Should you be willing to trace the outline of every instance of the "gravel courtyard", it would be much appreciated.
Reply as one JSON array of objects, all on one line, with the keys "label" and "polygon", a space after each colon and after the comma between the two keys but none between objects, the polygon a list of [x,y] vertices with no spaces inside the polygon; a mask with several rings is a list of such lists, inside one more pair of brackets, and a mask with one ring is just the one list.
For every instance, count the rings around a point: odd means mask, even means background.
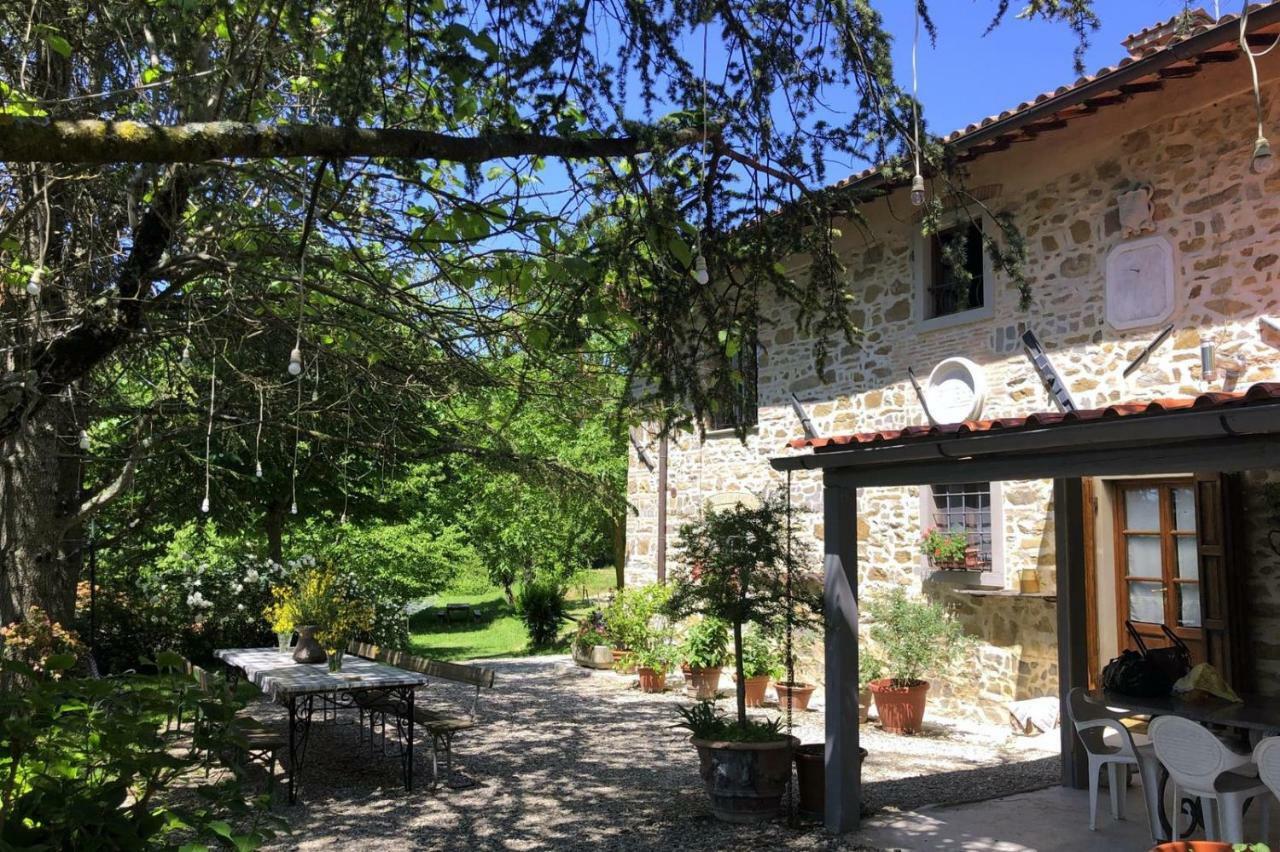
[{"label": "gravel courtyard", "polygon": [[[674,727],[676,705],[686,702],[677,673],[674,688],[662,695],[640,694],[632,678],[574,667],[563,656],[485,662],[498,671],[496,687],[481,699],[482,726],[458,737],[456,767],[477,784],[469,788],[428,790],[429,748],[418,747],[416,772],[425,784],[408,795],[400,784],[398,758],[370,752],[353,725],[314,725],[297,806],[277,805],[292,828],[268,849],[357,849],[365,851],[414,849],[720,849],[756,843],[791,849],[860,849],[856,842],[830,840],[814,822],[791,828],[782,821],[758,828],[726,827],[713,820],[697,771],[696,755],[683,731]],[[907,809],[930,803],[971,801],[1047,786],[1057,780],[1056,735],[1035,740],[1010,736],[1004,729],[936,720],[920,736],[902,737],[881,734],[873,724],[863,727],[865,797],[872,810]],[[822,712],[798,713],[796,734],[805,742],[822,740]],[[465,700],[467,691],[433,684],[426,692],[427,703]],[[264,704],[253,709],[256,716],[284,721],[277,706]],[[720,704],[731,710],[728,696]]]}]

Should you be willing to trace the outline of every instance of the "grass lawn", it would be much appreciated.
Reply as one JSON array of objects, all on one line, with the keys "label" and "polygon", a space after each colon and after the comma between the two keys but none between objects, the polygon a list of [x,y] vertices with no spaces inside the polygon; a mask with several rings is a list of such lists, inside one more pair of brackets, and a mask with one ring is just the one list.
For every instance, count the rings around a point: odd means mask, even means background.
[{"label": "grass lawn", "polygon": [[[415,615],[410,621],[411,643],[414,652],[436,659],[460,661],[481,658],[521,656],[535,654],[565,653],[568,648],[568,641],[574,629],[573,623],[567,621],[562,636],[562,642],[556,646],[535,651],[529,647],[528,636],[520,617],[508,606],[501,590],[495,589],[484,594],[454,595],[446,593],[433,600],[430,607]],[[615,571],[611,567],[588,572],[587,592],[592,602],[583,598],[583,588],[569,589],[569,607],[571,615],[576,619],[586,614],[604,595],[615,587]],[[450,603],[468,603],[482,614],[481,622],[442,624],[436,618],[435,609]]]}]

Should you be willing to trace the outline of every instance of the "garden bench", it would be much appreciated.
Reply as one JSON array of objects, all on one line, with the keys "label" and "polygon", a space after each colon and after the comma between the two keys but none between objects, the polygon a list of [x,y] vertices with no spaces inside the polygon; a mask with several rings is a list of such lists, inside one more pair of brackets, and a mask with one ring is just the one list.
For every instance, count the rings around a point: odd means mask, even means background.
[{"label": "garden bench", "polygon": [[[474,692],[466,708],[435,708],[414,704],[414,722],[432,735],[432,762],[433,786],[439,780],[438,761],[440,750],[444,752],[446,778],[452,778],[452,740],[455,734],[473,728],[478,724],[477,711],[482,690],[492,688],[495,680],[494,670],[476,666],[433,660],[398,651],[384,650],[368,643],[353,643],[349,647],[350,652],[362,656],[372,654],[371,658],[436,679],[474,687]],[[369,711],[372,720],[373,715],[400,717],[404,712],[403,707],[394,701],[382,699],[362,705],[361,712]]]},{"label": "garden bench", "polygon": [[[261,764],[266,768],[268,779],[268,795],[274,795],[276,765],[279,761],[279,752],[289,744],[284,736],[241,709],[233,716],[231,735],[247,760]],[[193,751],[195,740],[202,726],[211,724],[208,718],[208,712],[216,704],[225,704],[232,694],[224,679],[213,676],[207,670],[184,659],[184,669],[195,682],[198,688],[207,698],[197,702],[197,715],[193,728]],[[181,717],[177,725],[181,731]]]},{"label": "garden bench", "polygon": [[479,610],[468,604],[448,604],[436,610],[436,617],[442,623],[453,623],[471,621],[477,623],[483,621],[483,615]]}]

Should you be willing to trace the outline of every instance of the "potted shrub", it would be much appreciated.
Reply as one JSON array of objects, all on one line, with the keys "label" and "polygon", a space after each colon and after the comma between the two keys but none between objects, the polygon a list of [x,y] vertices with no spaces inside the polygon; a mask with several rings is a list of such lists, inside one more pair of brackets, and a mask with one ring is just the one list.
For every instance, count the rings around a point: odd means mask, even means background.
[{"label": "potted shrub", "polygon": [[650,624],[655,615],[659,614],[669,597],[669,587],[665,585],[652,584],[643,586],[625,588],[617,592],[604,611],[604,620],[612,645],[615,670],[626,673],[634,671],[634,657],[627,652],[642,649],[649,639],[651,629]]},{"label": "potted shrub", "polygon": [[536,648],[544,648],[554,645],[558,640],[562,626],[569,619],[564,588],[558,579],[548,576],[537,576],[525,583],[521,588],[518,598],[518,607],[532,645]]},{"label": "potted shrub", "polygon": [[820,611],[820,602],[808,583],[789,583],[798,566],[806,564],[807,550],[800,544],[787,545],[787,508],[778,498],[766,496],[754,507],[739,505],[706,513],[698,522],[682,525],[677,542],[684,566],[697,566],[675,572],[668,610],[674,617],[715,617],[730,625],[733,639],[733,661],[736,678],[736,713],[732,718],[721,715],[709,701],[681,710],[683,722],[699,755],[701,773],[718,819],[735,822],[750,822],[775,815],[790,775],[791,751],[798,741],[781,730],[779,720],[758,721],[747,718],[744,648],[744,624],[782,624],[790,613],[807,623]]},{"label": "potted shrub", "polygon": [[858,676],[859,690],[858,698],[859,706],[859,723],[865,725],[868,721],[870,708],[872,699],[870,685],[872,681],[878,680],[883,677],[883,667],[877,658],[869,654],[861,654],[859,660],[859,671]]},{"label": "potted shrub", "polygon": [[759,707],[763,705],[769,680],[779,678],[782,673],[782,661],[773,644],[758,626],[745,632],[743,639],[743,665],[745,701],[748,707]]},{"label": "potted shrub", "polygon": [[601,610],[595,609],[589,615],[578,622],[572,647],[572,657],[577,664],[588,668],[605,669],[612,667],[614,661],[612,655],[608,630]]},{"label": "potted shrub", "polygon": [[923,679],[926,673],[942,674],[958,660],[969,644],[958,622],[937,602],[908,597],[904,589],[899,587],[886,594],[869,600],[865,607],[873,622],[870,631],[885,676],[868,682],[883,730],[892,733],[911,734],[920,730],[923,720],[929,683]]},{"label": "potted shrub", "polygon": [[682,647],[686,682],[697,700],[714,700],[718,693],[723,664],[728,653],[728,626],[723,620],[713,617],[706,617],[693,624],[688,630]]},{"label": "potted shrub", "polygon": [[963,532],[942,531],[936,528],[930,528],[922,538],[920,543],[921,551],[927,558],[931,567],[940,570],[980,570],[977,548],[970,545],[967,534]]}]

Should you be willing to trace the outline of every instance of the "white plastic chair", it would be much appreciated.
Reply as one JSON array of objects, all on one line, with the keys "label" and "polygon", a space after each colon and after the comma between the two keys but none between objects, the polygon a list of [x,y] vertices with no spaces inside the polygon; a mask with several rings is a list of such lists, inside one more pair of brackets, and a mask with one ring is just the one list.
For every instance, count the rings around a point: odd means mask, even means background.
[{"label": "white plastic chair", "polygon": [[1280,799],[1280,736],[1272,736],[1263,739],[1257,743],[1253,750],[1253,761],[1257,767],[1259,779],[1268,787],[1274,797]]},{"label": "white plastic chair", "polygon": [[1124,803],[1130,767],[1136,767],[1140,774],[1152,840],[1160,842],[1166,839],[1159,818],[1159,766],[1151,745],[1142,738],[1140,743],[1121,721],[1122,716],[1102,705],[1089,700],[1083,688],[1076,687],[1068,694],[1068,713],[1087,754],[1089,763],[1090,829],[1095,831],[1100,768],[1107,766],[1112,816],[1118,820],[1124,818]]},{"label": "white plastic chair", "polygon": [[1235,752],[1208,730],[1195,722],[1176,716],[1161,716],[1150,722],[1149,731],[1156,755],[1172,779],[1175,808],[1184,793],[1200,798],[1204,816],[1206,839],[1235,843],[1244,843],[1244,806],[1249,799],[1257,798],[1262,809],[1263,833],[1267,833],[1269,791],[1254,773],[1256,769],[1250,755]]}]

